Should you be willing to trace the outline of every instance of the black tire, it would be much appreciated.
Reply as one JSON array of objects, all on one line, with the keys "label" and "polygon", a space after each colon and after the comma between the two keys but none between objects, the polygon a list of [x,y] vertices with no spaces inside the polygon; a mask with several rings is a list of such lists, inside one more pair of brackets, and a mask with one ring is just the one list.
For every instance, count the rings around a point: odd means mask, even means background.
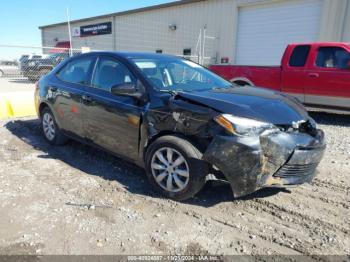
[{"label": "black tire", "polygon": [[4,77],[4,73],[1,69],[0,72],[0,78]]},{"label": "black tire", "polygon": [[[68,142],[68,138],[62,134],[57,124],[53,114],[51,110],[47,107],[45,107],[42,111],[40,115],[41,115],[41,125],[44,137],[51,145],[60,146],[64,145]],[[54,133],[54,134],[51,139],[51,137],[49,137],[45,131],[45,118],[46,114],[50,116],[53,121]]]},{"label": "black tire", "polygon": [[[203,187],[206,181],[206,176],[209,170],[208,164],[202,160],[202,153],[191,143],[187,140],[183,138],[176,136],[163,136],[158,139],[151,144],[146,153],[145,161],[146,169],[146,173],[153,187],[164,196],[170,198],[174,200],[181,201],[189,199],[196,195]],[[160,186],[156,180],[152,170],[152,162],[155,154],[165,148],[169,148],[173,149],[182,155],[185,160],[187,165],[189,169],[189,178],[186,187],[182,190],[178,192],[171,192]],[[175,181],[173,184],[175,185]]]}]

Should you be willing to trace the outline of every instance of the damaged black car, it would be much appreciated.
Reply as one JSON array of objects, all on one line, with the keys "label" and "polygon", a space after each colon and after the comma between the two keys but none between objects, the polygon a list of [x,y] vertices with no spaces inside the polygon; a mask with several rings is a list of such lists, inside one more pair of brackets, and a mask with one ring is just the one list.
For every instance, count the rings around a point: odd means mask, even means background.
[{"label": "damaged black car", "polygon": [[63,145],[70,138],[101,148],[144,168],[149,179],[153,186],[164,195],[175,200],[184,200],[192,197],[201,190],[208,179],[217,179],[229,181],[235,197],[243,196],[265,187],[282,187],[298,185],[312,181],[325,150],[324,132],[318,129],[315,122],[296,99],[280,93],[258,88],[236,86],[195,63],[178,57],[158,54],[135,53],[95,52],[74,57],[62,63],[38,82],[35,94],[35,102],[45,138],[51,145]]}]

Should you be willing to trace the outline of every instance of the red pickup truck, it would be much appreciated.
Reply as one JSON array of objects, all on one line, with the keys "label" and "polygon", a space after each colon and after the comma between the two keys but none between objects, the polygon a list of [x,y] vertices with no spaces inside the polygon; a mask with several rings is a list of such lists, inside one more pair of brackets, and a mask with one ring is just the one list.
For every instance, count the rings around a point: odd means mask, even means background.
[{"label": "red pickup truck", "polygon": [[350,112],[350,43],[304,43],[302,44],[291,44],[287,47],[282,59],[281,66],[251,66],[229,65],[214,65],[209,68],[217,74],[230,81],[239,85],[246,85],[263,87],[287,93],[296,97],[308,107],[315,108],[330,112]]}]

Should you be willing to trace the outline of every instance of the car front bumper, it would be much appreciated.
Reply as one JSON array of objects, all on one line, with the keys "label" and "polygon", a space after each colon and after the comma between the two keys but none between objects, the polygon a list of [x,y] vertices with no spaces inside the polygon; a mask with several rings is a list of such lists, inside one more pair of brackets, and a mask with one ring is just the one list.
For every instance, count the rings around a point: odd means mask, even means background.
[{"label": "car front bumper", "polygon": [[268,187],[284,187],[298,185],[312,181],[316,173],[316,169],[322,158],[326,147],[324,135],[323,131],[317,129],[317,134],[313,136],[295,131],[290,133],[280,131],[276,132],[263,134],[259,137],[216,136],[204,154],[204,160],[212,164],[223,173],[230,184],[236,197],[240,197],[252,193],[261,188]]}]

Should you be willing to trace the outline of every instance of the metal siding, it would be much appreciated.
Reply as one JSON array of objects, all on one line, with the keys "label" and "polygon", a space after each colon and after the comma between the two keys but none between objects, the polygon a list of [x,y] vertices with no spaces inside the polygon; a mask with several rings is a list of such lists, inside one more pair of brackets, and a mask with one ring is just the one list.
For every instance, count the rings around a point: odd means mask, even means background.
[{"label": "metal siding", "polygon": [[[234,1],[230,0],[207,1],[155,10],[116,17],[116,40],[117,50],[148,51],[155,52],[156,49],[162,49],[165,53],[182,54],[184,48],[191,48],[194,55],[194,53],[199,35],[200,29],[207,25],[207,33],[211,36],[220,36],[220,39],[214,40],[207,40],[206,51],[206,55],[213,57],[220,50],[222,54],[228,55],[232,55],[232,50],[228,47],[233,44],[232,33],[234,30],[232,21],[234,6]],[[177,31],[171,31],[168,26],[176,23]]]},{"label": "metal siding", "polygon": [[[113,50],[113,32],[112,34],[86,37],[72,37],[72,43],[74,50],[75,48],[79,49],[82,47],[89,47],[93,50]],[[68,29],[66,25],[62,25],[55,27],[50,27],[42,29],[43,33],[44,40],[43,42],[44,46],[48,47],[52,47],[56,45],[57,41],[54,40],[57,38],[59,42],[65,41],[69,41]],[[72,23],[71,26],[73,28],[87,25],[103,23],[104,22],[113,22],[111,17],[110,19],[103,19],[91,21],[75,23]]]},{"label": "metal siding", "polygon": [[280,64],[280,60],[287,45],[292,42],[309,42],[318,40],[322,7],[322,1],[318,0],[309,0],[307,1],[291,1],[269,4],[265,4],[243,7],[240,8],[238,22],[236,63],[244,65],[276,65]]},{"label": "metal siding", "polygon": [[343,32],[342,41],[349,42],[350,42],[350,1],[348,0],[347,4],[347,8],[345,20],[343,24]]}]

